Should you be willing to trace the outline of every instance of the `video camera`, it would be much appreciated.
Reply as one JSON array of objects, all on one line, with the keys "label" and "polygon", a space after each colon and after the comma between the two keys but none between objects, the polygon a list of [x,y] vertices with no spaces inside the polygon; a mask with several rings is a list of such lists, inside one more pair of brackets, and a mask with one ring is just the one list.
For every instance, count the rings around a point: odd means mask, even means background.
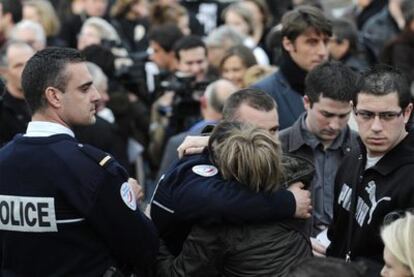
[{"label": "video camera", "polygon": [[161,72],[156,79],[156,95],[159,96],[168,91],[173,91],[175,93],[171,107],[161,107],[157,110],[163,115],[170,115],[170,126],[173,133],[178,133],[187,129],[197,121],[200,117],[200,108],[199,101],[210,81],[196,81],[195,76],[190,75],[179,72],[173,74],[166,72]]}]

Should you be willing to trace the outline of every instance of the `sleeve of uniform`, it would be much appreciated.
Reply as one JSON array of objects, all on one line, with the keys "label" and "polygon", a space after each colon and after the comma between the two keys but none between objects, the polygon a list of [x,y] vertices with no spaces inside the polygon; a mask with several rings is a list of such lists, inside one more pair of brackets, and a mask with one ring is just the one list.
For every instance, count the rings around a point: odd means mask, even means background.
[{"label": "sleeve of uniform", "polygon": [[131,189],[127,182],[127,177],[122,167],[116,162],[111,160],[104,170],[102,178],[95,178],[99,184],[95,193],[95,197],[94,202],[88,212],[87,219],[94,228],[103,238],[119,262],[128,266],[134,269],[143,269],[147,268],[154,262],[156,254],[158,250],[158,236],[155,228],[150,220],[139,210]]},{"label": "sleeve of uniform", "polygon": [[271,194],[262,192],[256,193],[235,182],[229,181],[225,181],[219,177],[215,177],[207,178],[199,176],[195,176],[192,180],[190,185],[186,186],[182,186],[174,192],[173,199],[173,203],[176,215],[186,220],[201,220],[207,223],[258,223],[271,220],[280,220],[293,217],[296,207],[295,199],[291,192],[283,189]]},{"label": "sleeve of uniform", "polygon": [[207,228],[195,226],[184,243],[181,253],[176,257],[170,254],[166,246],[165,245],[161,245],[159,254],[157,258],[156,269],[156,276],[163,277],[182,277],[186,276],[209,277],[220,276],[218,270],[224,259],[224,248],[225,243],[217,231],[215,231],[215,227]]}]

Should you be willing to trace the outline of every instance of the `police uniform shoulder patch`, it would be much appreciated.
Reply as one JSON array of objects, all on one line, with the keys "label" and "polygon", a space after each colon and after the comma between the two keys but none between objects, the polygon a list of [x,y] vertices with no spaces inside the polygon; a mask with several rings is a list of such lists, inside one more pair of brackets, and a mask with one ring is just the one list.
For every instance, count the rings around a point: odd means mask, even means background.
[{"label": "police uniform shoulder patch", "polygon": [[129,183],[128,182],[124,182],[121,186],[120,190],[120,194],[122,199],[127,206],[129,208],[134,211],[137,209],[136,200],[132,189]]},{"label": "police uniform shoulder patch", "polygon": [[196,174],[205,177],[211,177],[217,174],[218,173],[218,169],[215,166],[211,165],[197,165],[192,167],[192,171]]},{"label": "police uniform shoulder patch", "polygon": [[78,144],[78,147],[80,151],[100,165],[102,167],[106,167],[111,159],[111,156],[109,155],[105,152],[101,150],[96,148],[89,145],[83,144]]}]

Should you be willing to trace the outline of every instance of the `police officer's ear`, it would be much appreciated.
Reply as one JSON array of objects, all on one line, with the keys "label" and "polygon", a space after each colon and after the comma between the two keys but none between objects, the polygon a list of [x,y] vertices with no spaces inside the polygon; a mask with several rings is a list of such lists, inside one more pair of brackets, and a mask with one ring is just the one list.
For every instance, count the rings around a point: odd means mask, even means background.
[{"label": "police officer's ear", "polygon": [[62,105],[62,98],[63,94],[59,89],[52,87],[47,87],[45,91],[45,97],[49,105],[54,108],[60,108]]}]

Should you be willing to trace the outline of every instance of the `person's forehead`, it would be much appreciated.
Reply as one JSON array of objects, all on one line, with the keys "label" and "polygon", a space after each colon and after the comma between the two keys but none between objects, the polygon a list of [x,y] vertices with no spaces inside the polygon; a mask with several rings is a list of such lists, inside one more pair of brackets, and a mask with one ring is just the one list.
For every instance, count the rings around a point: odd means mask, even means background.
[{"label": "person's forehead", "polygon": [[199,59],[201,56],[202,58],[206,57],[206,53],[204,48],[200,46],[198,47],[187,49],[183,49],[179,51],[179,55],[181,59],[189,60],[192,59]]},{"label": "person's forehead", "polygon": [[87,67],[86,62],[78,62],[74,63],[70,63],[66,64],[65,69],[64,69],[69,81],[74,80],[80,84],[74,84],[77,85],[91,81],[93,79]]},{"label": "person's forehead", "polygon": [[356,104],[357,109],[362,109],[360,108],[368,109],[372,111],[378,111],[386,109],[386,110],[399,107],[399,100],[397,92],[394,92],[383,95],[372,95],[374,94],[360,92],[357,96],[357,106]]},{"label": "person's forehead", "polygon": [[321,31],[314,29],[316,28],[310,27],[305,30],[305,31],[300,34],[299,34],[298,38],[301,37],[304,39],[314,38],[319,39],[326,39],[329,37],[328,34],[322,33]]},{"label": "person's forehead", "polygon": [[17,35],[22,38],[33,38],[37,39],[37,34],[34,30],[30,29],[20,29],[19,31],[18,29]]},{"label": "person's forehead", "polygon": [[223,66],[233,66],[235,65],[240,66],[238,65],[243,65],[243,61],[241,57],[236,55],[231,55],[233,56],[230,56],[223,61]]},{"label": "person's forehead", "polygon": [[30,57],[34,55],[35,52],[34,51],[30,46],[26,45],[17,45],[13,46],[10,46],[7,50],[6,55],[9,62],[10,63],[17,60],[22,60],[22,59],[27,61]]},{"label": "person's forehead", "polygon": [[332,98],[323,96],[323,94],[320,94],[318,101],[314,103],[316,106],[325,107],[343,108],[347,108],[350,107],[351,102],[349,101],[344,101],[333,99]]},{"label": "person's forehead", "polygon": [[82,33],[90,33],[99,34],[99,31],[96,26],[92,25],[86,25],[82,27],[81,32]]},{"label": "person's forehead", "polygon": [[238,112],[238,119],[244,122],[254,124],[258,126],[266,128],[270,125],[278,125],[278,116],[277,112],[275,108],[269,111],[267,111],[259,110],[250,106],[246,104],[243,104],[239,107]]}]

